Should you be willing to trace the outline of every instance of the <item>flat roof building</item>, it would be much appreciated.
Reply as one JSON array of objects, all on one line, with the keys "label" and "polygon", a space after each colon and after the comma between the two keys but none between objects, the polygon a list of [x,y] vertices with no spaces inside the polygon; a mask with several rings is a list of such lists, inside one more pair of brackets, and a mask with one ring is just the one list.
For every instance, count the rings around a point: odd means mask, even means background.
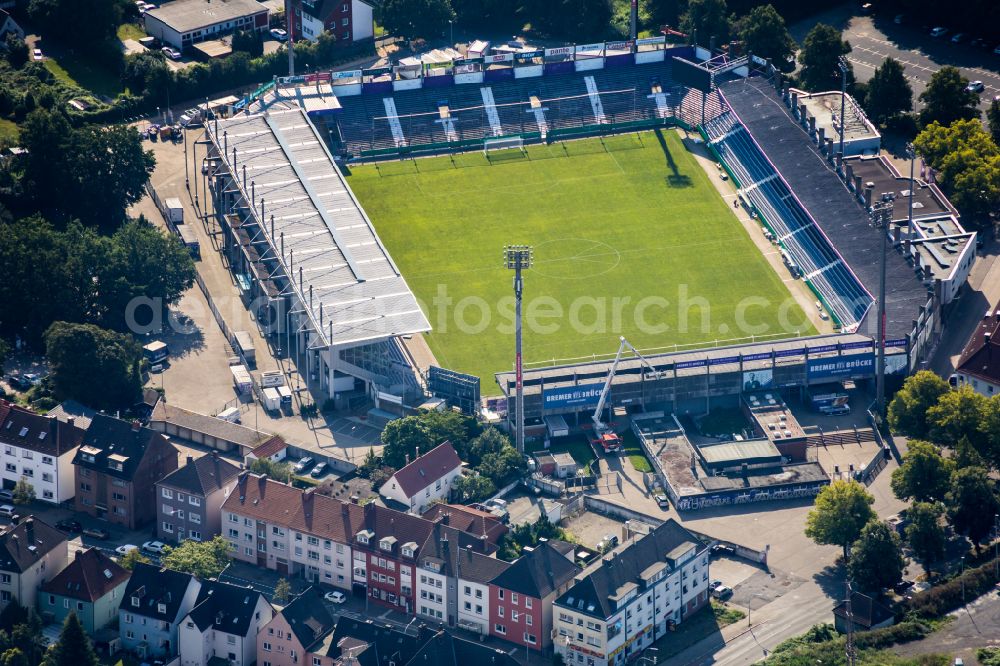
[{"label": "flat roof building", "polygon": [[146,12],[143,16],[146,33],[165,43],[182,50],[197,42],[208,40],[239,30],[267,31],[269,23],[269,9],[255,0],[173,0]]}]

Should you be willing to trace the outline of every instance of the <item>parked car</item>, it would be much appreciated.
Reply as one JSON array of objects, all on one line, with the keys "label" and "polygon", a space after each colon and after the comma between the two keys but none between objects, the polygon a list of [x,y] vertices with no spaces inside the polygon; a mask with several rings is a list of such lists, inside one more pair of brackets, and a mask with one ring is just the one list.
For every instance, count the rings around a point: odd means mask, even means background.
[{"label": "parked car", "polygon": [[713,579],[709,584],[709,588],[710,593],[723,586],[723,582],[717,579]]},{"label": "parked car", "polygon": [[147,553],[158,555],[162,554],[167,545],[162,542],[158,541],[146,541],[142,546],[142,550]]},{"label": "parked car", "polygon": [[9,502],[13,502],[13,492],[9,490],[0,490],[0,501]]},{"label": "parked car", "polygon": [[669,500],[665,494],[660,493],[655,495],[654,498],[658,505],[662,509],[669,509]]},{"label": "parked car", "polygon": [[282,42],[286,41],[288,39],[288,35],[286,31],[282,29],[278,28],[272,28],[270,31],[270,35],[276,40]]},{"label": "parked car", "polygon": [[964,42],[965,37],[965,33],[957,33],[952,37],[951,42],[956,44]]},{"label": "parked car", "polygon": [[14,506],[10,504],[4,504],[0,506],[0,516],[4,516],[9,518],[15,514],[16,510]]},{"label": "parked car", "polygon": [[908,580],[902,580],[895,585],[893,589],[896,593],[902,595],[914,585],[914,581]]},{"label": "parked car", "polygon": [[728,555],[732,555],[736,552],[733,547],[726,544],[721,544],[712,545],[711,552],[712,556]]},{"label": "parked car", "polygon": [[861,10],[863,14],[869,14],[873,13],[874,8],[872,3],[865,3],[861,5]]},{"label": "parked car", "polygon": [[310,473],[310,476],[315,479],[317,479],[327,474],[328,470],[328,466],[326,462],[321,462],[316,465]]},{"label": "parked car", "polygon": [[107,529],[92,527],[82,530],[82,534],[89,537],[101,540],[105,540],[111,537]]},{"label": "parked car", "polygon": [[293,469],[295,473],[300,474],[304,472],[314,465],[315,461],[313,457],[306,456],[301,459],[295,464]]},{"label": "parked car", "polygon": [[32,56],[35,61],[41,61],[44,57],[42,51],[38,48],[34,48],[32,51]]},{"label": "parked car", "polygon": [[500,509],[506,510],[507,506],[507,502],[502,499],[491,499],[485,502],[486,506],[493,507]]},{"label": "parked car", "polygon": [[70,519],[65,519],[57,522],[55,526],[58,530],[73,534],[82,532],[82,526],[78,521]]},{"label": "parked car", "polygon": [[182,56],[181,53],[172,47],[168,46],[163,46],[165,47],[161,47],[161,51],[169,58],[173,60],[180,60]]},{"label": "parked car", "polygon": [[340,604],[344,603],[346,601],[346,597],[343,592],[339,591],[333,591],[325,593],[324,597],[325,600],[331,603]]},{"label": "parked car", "polygon": [[725,585],[720,585],[711,591],[711,595],[717,599],[723,601],[727,600],[733,596],[733,589]]},{"label": "parked car", "polygon": [[115,552],[120,556],[124,556],[133,551],[138,550],[138,546],[131,544],[124,544],[115,548]]},{"label": "parked car", "polygon": [[948,29],[944,27],[939,26],[932,29],[930,33],[931,37],[936,38],[942,37],[948,33]]},{"label": "parked car", "polygon": [[976,93],[982,93],[985,89],[984,83],[980,80],[976,80],[969,83],[966,88],[966,91]]}]

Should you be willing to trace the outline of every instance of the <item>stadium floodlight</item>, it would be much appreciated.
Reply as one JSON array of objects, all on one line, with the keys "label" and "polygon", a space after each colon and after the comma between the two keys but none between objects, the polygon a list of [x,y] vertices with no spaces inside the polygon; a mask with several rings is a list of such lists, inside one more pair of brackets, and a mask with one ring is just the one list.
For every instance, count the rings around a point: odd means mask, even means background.
[{"label": "stadium floodlight", "polygon": [[880,278],[878,304],[878,334],[877,347],[878,351],[877,376],[877,396],[876,403],[879,416],[885,416],[885,368],[886,314],[885,310],[886,290],[887,239],[892,219],[894,203],[894,193],[883,193],[879,200],[873,203],[869,212],[871,224],[881,236]]},{"label": "stadium floodlight", "polygon": [[515,271],[513,284],[515,295],[515,385],[516,392],[515,405],[516,416],[515,433],[515,441],[517,450],[520,454],[524,455],[524,430],[522,344],[522,300],[523,288],[522,271],[531,268],[533,260],[533,248],[528,245],[507,245],[504,249],[503,257],[505,268]]},{"label": "stadium floodlight", "polygon": [[913,200],[915,187],[914,174],[914,166],[916,154],[915,148],[912,143],[907,143],[906,148],[906,154],[910,162],[910,177],[908,203],[908,236],[911,241],[916,240],[915,228],[913,217]]}]

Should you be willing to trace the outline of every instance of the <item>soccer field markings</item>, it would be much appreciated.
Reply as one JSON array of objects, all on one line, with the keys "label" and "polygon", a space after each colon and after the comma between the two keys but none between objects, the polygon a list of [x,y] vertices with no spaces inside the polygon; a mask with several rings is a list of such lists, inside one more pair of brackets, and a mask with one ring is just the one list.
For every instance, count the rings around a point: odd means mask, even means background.
[{"label": "soccer field markings", "polygon": [[[578,237],[569,237],[544,241],[535,248],[535,270],[542,275],[555,279],[565,279],[570,280],[589,279],[610,272],[620,265],[622,256],[620,251],[604,242]],[[612,264],[598,272],[587,272],[583,275],[576,276],[570,275],[562,275],[546,272],[539,267],[546,265],[552,266],[580,261],[603,265],[610,263],[600,258],[614,256]],[[548,259],[543,259],[545,246],[561,244],[566,245],[581,242],[589,245],[570,255]],[[607,248],[610,252],[603,251],[596,253],[592,251],[600,247]]]}]

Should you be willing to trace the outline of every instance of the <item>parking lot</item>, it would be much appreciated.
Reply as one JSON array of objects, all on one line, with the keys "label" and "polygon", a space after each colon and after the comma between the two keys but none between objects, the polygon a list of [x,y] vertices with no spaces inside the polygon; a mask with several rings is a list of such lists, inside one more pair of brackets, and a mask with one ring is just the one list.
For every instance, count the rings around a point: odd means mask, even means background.
[{"label": "parking lot", "polygon": [[992,53],[997,44],[988,43],[983,48],[970,44],[975,35],[967,35],[961,43],[952,43],[954,32],[950,31],[944,36],[936,38],[930,36],[930,29],[936,26],[948,27],[946,11],[939,17],[904,15],[901,24],[894,23],[896,11],[868,16],[858,14],[859,3],[849,3],[812,17],[805,21],[790,26],[791,35],[800,44],[813,25],[820,22],[829,24],[844,30],[843,38],[851,44],[853,50],[848,56],[858,81],[868,81],[886,57],[892,57],[905,66],[905,73],[913,88],[915,108],[921,107],[918,97],[925,89],[933,73],[944,65],[956,66],[968,80],[983,80],[986,89],[980,96],[980,108],[985,110],[996,95],[1000,95],[1000,56]]}]

